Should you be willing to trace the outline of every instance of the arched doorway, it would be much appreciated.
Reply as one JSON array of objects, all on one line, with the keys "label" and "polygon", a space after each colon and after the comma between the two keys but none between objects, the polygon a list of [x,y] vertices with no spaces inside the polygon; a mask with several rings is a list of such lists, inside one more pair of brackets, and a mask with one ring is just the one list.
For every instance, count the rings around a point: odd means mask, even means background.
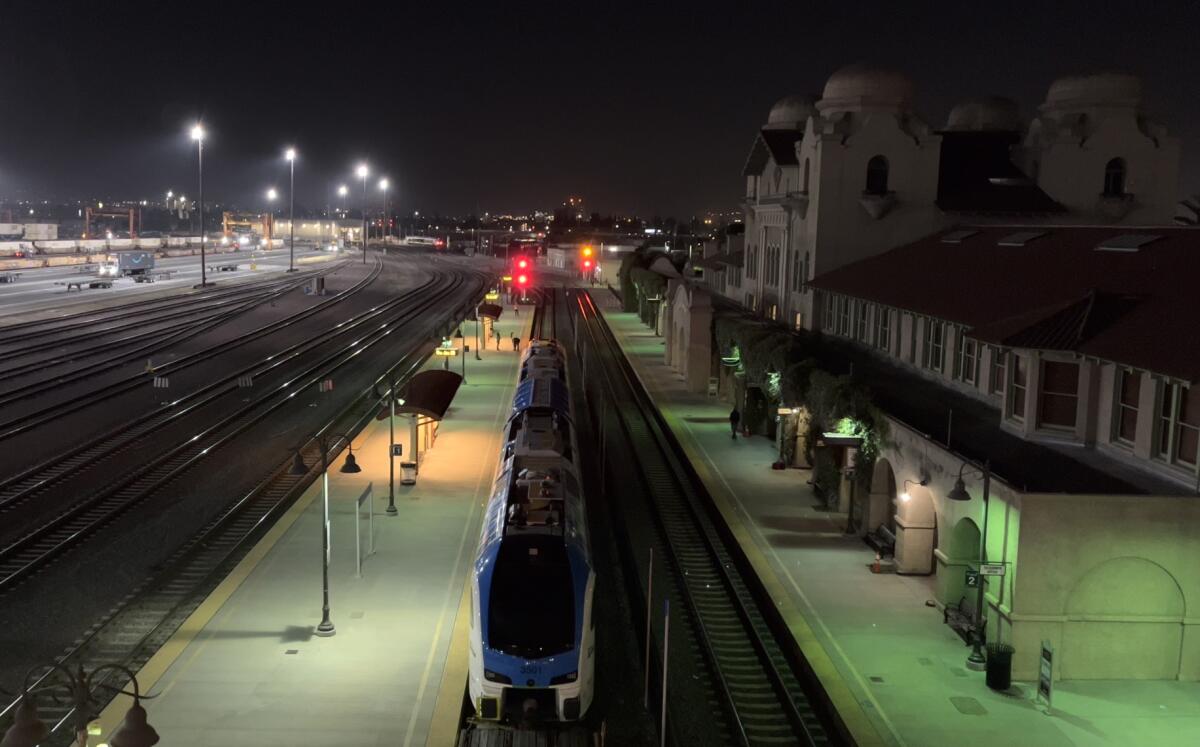
[{"label": "arched doorway", "polygon": [[880,457],[876,461],[874,466],[865,508],[861,514],[862,520],[858,528],[861,533],[874,532],[879,526],[884,525],[894,534],[896,530],[897,494],[897,482],[893,468],[887,459]]},{"label": "arched doorway", "polygon": [[745,396],[745,406],[742,415],[743,421],[753,434],[767,434],[767,424],[768,400],[760,386],[747,386]]},{"label": "arched doorway", "polygon": [[1066,679],[1177,679],[1180,671],[1185,603],[1179,583],[1165,568],[1147,559],[1136,557],[1118,557],[1106,561],[1092,568],[1077,581],[1067,598],[1061,650],[1061,678]]}]

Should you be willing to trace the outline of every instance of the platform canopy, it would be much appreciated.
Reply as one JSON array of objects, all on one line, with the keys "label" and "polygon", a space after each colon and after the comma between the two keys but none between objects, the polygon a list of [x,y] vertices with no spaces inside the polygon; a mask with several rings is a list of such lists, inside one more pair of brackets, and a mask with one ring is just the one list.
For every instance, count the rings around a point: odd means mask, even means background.
[{"label": "platform canopy", "polygon": [[500,317],[502,312],[502,308],[500,305],[488,303],[481,303],[478,307],[477,312],[479,316],[490,318],[497,321]]},{"label": "platform canopy", "polygon": [[462,381],[462,376],[452,371],[437,369],[429,369],[419,373],[406,383],[397,401],[396,414],[413,414],[422,415],[439,421],[443,419]]}]

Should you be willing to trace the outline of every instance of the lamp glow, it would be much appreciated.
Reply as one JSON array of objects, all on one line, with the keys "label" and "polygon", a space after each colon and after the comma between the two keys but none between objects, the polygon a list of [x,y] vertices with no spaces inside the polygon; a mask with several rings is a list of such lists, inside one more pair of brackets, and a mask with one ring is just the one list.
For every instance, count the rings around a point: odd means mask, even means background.
[{"label": "lamp glow", "polygon": [[204,129],[201,124],[196,123],[191,130],[191,137],[193,140],[202,141],[206,134]]},{"label": "lamp glow", "polygon": [[357,176],[364,179],[368,176],[369,172],[368,168],[366,164],[360,164],[357,168],[356,172]]},{"label": "lamp glow", "polygon": [[285,156],[286,160],[290,161],[294,161],[297,154],[295,148],[287,148],[285,152]]},{"label": "lamp glow", "polygon": [[386,191],[389,186],[389,182],[387,178],[382,178],[379,183],[379,189]]},{"label": "lamp glow", "polygon": [[273,187],[267,190],[266,196],[269,201],[274,201],[277,197],[277,192]]},{"label": "lamp glow", "polygon": [[343,197],[347,195],[348,189],[346,185],[340,185],[338,189],[338,195]]}]

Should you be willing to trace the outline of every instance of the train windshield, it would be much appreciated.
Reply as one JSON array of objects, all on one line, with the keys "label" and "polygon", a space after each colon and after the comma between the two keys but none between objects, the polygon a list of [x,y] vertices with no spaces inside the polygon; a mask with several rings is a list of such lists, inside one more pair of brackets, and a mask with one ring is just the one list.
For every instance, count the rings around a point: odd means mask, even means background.
[{"label": "train windshield", "polygon": [[488,644],[492,648],[505,653],[530,659],[542,658],[572,650],[574,643],[575,618],[574,597],[570,565],[562,538],[545,535],[510,536],[501,543],[493,572],[488,611]]}]

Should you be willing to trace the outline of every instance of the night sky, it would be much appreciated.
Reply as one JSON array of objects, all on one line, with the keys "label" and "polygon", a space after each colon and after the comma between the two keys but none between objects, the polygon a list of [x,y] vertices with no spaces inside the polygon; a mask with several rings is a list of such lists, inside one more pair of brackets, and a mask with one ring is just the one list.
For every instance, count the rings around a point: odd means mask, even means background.
[{"label": "night sky", "polygon": [[937,128],[956,101],[987,93],[1015,97],[1028,117],[1056,76],[1102,70],[1130,71],[1143,77],[1147,110],[1184,141],[1183,192],[1200,191],[1199,3],[1190,2],[888,3],[615,5],[494,3],[484,5],[311,3],[31,2],[5,1],[0,9],[0,198],[148,198],[195,190],[195,151],[186,130],[201,115],[210,133],[205,155],[206,197],[257,207],[267,186],[287,187],[282,149],[293,142],[302,152],[297,171],[298,202],[323,206],[337,182],[355,183],[350,171],[360,158],[390,176],[405,210],[456,212],[522,210],[557,206],[569,192],[584,195],[591,210],[686,216],[707,209],[732,209],[741,189],[740,171],[755,134],[773,101],[789,93],[818,93],[831,72],[851,62],[867,61],[903,70],[916,81],[918,113]]}]

